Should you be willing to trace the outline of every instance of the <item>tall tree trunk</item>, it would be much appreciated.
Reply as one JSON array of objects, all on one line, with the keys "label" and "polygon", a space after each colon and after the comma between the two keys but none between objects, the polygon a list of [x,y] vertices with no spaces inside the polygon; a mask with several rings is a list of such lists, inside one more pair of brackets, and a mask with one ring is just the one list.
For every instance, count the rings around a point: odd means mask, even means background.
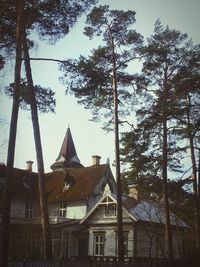
[{"label": "tall tree trunk", "polygon": [[112,49],[113,72],[113,78],[112,85],[113,89],[114,109],[114,121],[115,141],[115,169],[116,173],[117,193],[117,219],[118,247],[118,257],[119,261],[123,261],[124,259],[124,254],[123,237],[123,233],[122,212],[122,200],[121,183],[120,162],[119,138],[119,128],[118,107],[118,93],[117,86],[116,67],[115,52],[114,47],[114,43],[111,31],[109,31],[110,33],[110,37]]},{"label": "tall tree trunk", "polygon": [[166,252],[166,257],[170,260],[174,259],[173,258],[173,248],[172,237],[170,221],[170,213],[168,197],[168,191],[167,172],[167,129],[167,125],[166,118],[163,122],[163,168],[163,190],[164,210],[165,228],[165,232]]},{"label": "tall tree trunk", "polygon": [[199,218],[200,220],[199,201],[198,189],[197,180],[197,171],[195,157],[195,153],[194,148],[193,139],[190,133],[189,140],[190,144],[190,148],[192,167],[192,180],[193,184],[194,200],[195,204],[194,209],[194,213],[195,231],[195,235],[196,247],[199,252],[200,249],[200,225]]},{"label": "tall tree trunk", "polygon": [[11,180],[13,176],[13,170],[15,149],[17,126],[19,106],[19,95],[20,97],[19,89],[21,76],[21,72],[22,38],[22,25],[24,4],[24,0],[17,0],[17,10],[18,14],[17,17],[16,40],[16,52],[14,80],[14,92],[11,117],[9,137],[8,146],[7,163],[5,177],[3,206],[2,227],[2,232],[0,248],[0,266],[8,267],[9,246],[10,224],[11,196],[12,198],[11,189]]},{"label": "tall tree trunk", "polygon": [[195,205],[194,212],[195,230],[196,247],[199,252],[200,249],[200,224],[199,219],[200,221],[199,200],[198,190],[197,177],[197,171],[195,155],[194,141],[193,134],[191,131],[191,124],[190,113],[191,103],[190,96],[188,93],[188,104],[187,115],[188,131],[188,135],[190,147],[190,151],[192,167],[192,179],[193,185],[194,199]]},{"label": "tall tree trunk", "polygon": [[197,199],[198,205],[197,203],[198,207],[198,222],[199,226],[198,231],[199,229],[198,236],[198,251],[200,254],[200,147],[198,150],[199,155],[197,156],[199,156],[198,169],[198,183],[197,187],[198,187],[197,191],[198,195],[197,194]]},{"label": "tall tree trunk", "polygon": [[198,161],[199,159],[198,166],[198,194],[199,206],[200,204],[200,147],[198,150]]},{"label": "tall tree trunk", "polygon": [[171,229],[170,220],[170,214],[168,192],[168,181],[167,183],[168,178],[168,174],[167,170],[168,164],[168,137],[167,120],[168,116],[167,105],[168,94],[167,77],[167,63],[165,66],[164,83],[163,102],[162,100],[163,108],[163,123],[162,121],[163,127],[163,160],[162,165],[163,185],[163,192],[164,210],[165,230],[165,246],[166,256],[172,264],[173,258],[173,245]]},{"label": "tall tree trunk", "polygon": [[52,258],[52,252],[49,221],[47,201],[45,186],[45,177],[44,170],[43,157],[41,141],[39,123],[38,117],[37,106],[35,95],[31,69],[30,60],[26,35],[25,31],[24,30],[23,48],[24,54],[25,68],[28,86],[28,91],[29,99],[31,107],[31,112],[35,144],[36,154],[38,169],[38,184],[39,188],[40,206],[42,226],[42,230],[43,236],[42,235],[44,250],[44,259],[48,259]]}]

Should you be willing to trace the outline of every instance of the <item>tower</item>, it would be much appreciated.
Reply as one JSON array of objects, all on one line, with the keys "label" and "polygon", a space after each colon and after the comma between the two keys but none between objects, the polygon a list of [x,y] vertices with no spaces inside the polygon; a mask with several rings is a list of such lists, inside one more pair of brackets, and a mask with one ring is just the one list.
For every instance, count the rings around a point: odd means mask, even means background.
[{"label": "tower", "polygon": [[77,155],[74,143],[71,132],[70,128],[68,127],[58,156],[55,162],[50,166],[53,171],[66,169],[69,168],[76,168],[83,167],[83,165],[81,164],[79,159]]}]

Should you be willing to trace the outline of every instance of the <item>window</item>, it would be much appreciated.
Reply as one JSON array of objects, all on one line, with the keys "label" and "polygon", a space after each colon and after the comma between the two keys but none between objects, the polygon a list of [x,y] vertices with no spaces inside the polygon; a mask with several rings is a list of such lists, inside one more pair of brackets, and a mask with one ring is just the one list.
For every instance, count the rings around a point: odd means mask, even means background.
[{"label": "window", "polygon": [[101,205],[104,205],[105,207],[105,216],[116,216],[116,205],[115,201],[108,196],[107,195],[103,201],[102,201]]},{"label": "window", "polygon": [[68,181],[64,181],[64,188],[69,188],[69,182]]},{"label": "window", "polygon": [[[124,255],[125,257],[128,256],[128,232],[123,232],[123,243]],[[118,247],[118,236],[116,232],[116,245],[117,251],[116,249],[116,254],[119,254],[117,253]]]},{"label": "window", "polygon": [[124,252],[124,256],[128,256],[128,233],[123,233],[123,244]]},{"label": "window", "polygon": [[59,205],[59,217],[64,218],[66,218],[67,212],[67,203],[65,202],[60,202]]},{"label": "window", "polygon": [[94,256],[102,256],[104,255],[105,239],[105,234],[103,233],[98,233],[94,234]]},{"label": "window", "polygon": [[59,231],[57,230],[53,230],[51,233],[52,250],[53,257],[56,258],[60,258],[61,254],[60,256],[61,252],[61,235]]},{"label": "window", "polygon": [[33,216],[33,204],[31,202],[27,202],[26,204],[25,202],[25,218],[27,219],[31,219]]},{"label": "window", "polygon": [[67,172],[65,177],[64,180],[64,188],[63,189],[64,191],[69,189],[69,188],[75,184],[75,180],[74,177],[69,174],[69,172]]},{"label": "window", "polygon": [[109,204],[105,206],[105,216],[116,216],[116,204]]},{"label": "window", "polygon": [[62,257],[64,258],[68,258],[69,256],[69,232],[63,232],[62,235]]},{"label": "window", "polygon": [[163,257],[164,255],[164,235],[160,233],[157,233],[156,238],[156,254],[158,258]]}]

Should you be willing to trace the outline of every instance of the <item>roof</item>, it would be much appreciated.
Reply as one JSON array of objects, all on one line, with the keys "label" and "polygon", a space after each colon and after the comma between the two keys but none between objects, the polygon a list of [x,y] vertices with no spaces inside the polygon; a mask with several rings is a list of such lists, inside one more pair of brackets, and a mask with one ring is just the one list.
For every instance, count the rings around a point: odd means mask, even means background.
[{"label": "roof", "polygon": [[68,128],[63,141],[59,154],[55,162],[51,165],[51,169],[53,170],[65,168],[72,168],[83,167],[77,155],[77,154],[72,136],[70,128],[68,126]]},{"label": "roof", "polygon": [[[84,167],[75,169],[69,169],[66,171],[58,171],[52,172],[45,174],[46,182],[46,189],[48,201],[75,201],[84,200],[88,198],[91,194],[102,176],[106,173],[108,166],[107,164],[102,164],[88,167]],[[38,181],[38,173],[30,173],[26,170],[16,169],[18,168],[13,168],[13,175],[11,180],[12,196],[31,199],[32,198],[39,198]],[[5,170],[5,165],[4,167],[0,165],[0,196],[1,198],[2,186],[4,182]],[[66,178],[70,176],[73,182],[69,188],[64,188]]]},{"label": "roof", "polygon": [[[127,196],[122,196],[122,208],[124,212],[129,215],[130,218],[135,222],[142,222],[153,223],[164,224],[164,210],[162,206],[152,201],[138,201],[135,199],[131,197]],[[107,194],[108,195],[103,195],[102,197],[81,221],[82,224],[86,219],[88,219],[100,203],[102,203],[106,196],[108,196],[114,201],[117,203],[116,195],[114,194],[111,195]],[[187,228],[187,224],[172,213],[170,213],[170,221],[171,225],[176,226]]]},{"label": "roof", "polygon": [[[17,168],[13,168],[13,174],[10,180],[11,184],[11,193],[12,197],[28,198],[29,199],[34,198],[39,194],[38,187],[38,183],[37,174],[33,172],[31,173],[30,173],[26,170],[22,170]],[[2,194],[2,192],[3,186],[5,182],[5,166],[1,165],[0,166],[0,185],[1,183],[0,190]]]},{"label": "roof", "polygon": [[[102,165],[97,165],[89,167],[76,168],[72,168],[65,171],[59,171],[53,172],[46,174],[46,189],[48,196],[48,201],[56,201],[60,200],[65,201],[69,200],[74,201],[83,200],[87,199],[94,189],[100,179],[105,173],[108,166],[106,163]],[[65,190],[64,185],[66,178],[70,176],[73,181],[73,185]]]},{"label": "roof", "polygon": [[[160,223],[164,224],[164,209],[162,205],[154,202],[152,201],[140,201],[134,206],[129,209],[129,212],[138,220],[147,222]],[[170,224],[173,225],[177,225],[181,227],[187,227],[187,224],[172,213],[170,213]]]}]

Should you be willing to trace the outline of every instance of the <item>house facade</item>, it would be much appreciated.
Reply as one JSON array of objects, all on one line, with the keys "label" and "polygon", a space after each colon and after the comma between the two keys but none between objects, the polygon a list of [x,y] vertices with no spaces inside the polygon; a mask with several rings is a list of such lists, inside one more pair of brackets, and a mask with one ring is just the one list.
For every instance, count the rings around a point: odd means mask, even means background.
[{"label": "house facade", "polygon": [[[51,231],[53,257],[56,259],[78,257],[94,256],[95,257],[117,257],[117,218],[116,183],[108,163],[104,164],[100,164],[100,156],[96,155],[92,156],[92,165],[88,167],[84,167],[79,160],[75,147],[70,128],[68,128],[65,136],[58,156],[55,161],[51,166],[52,172],[45,173],[46,193],[48,203],[49,219]],[[42,256],[41,224],[37,173],[32,172],[32,162],[28,160],[26,170],[14,168],[11,186],[12,201],[10,218],[11,222],[10,233],[10,259],[39,258]],[[164,257],[164,234],[163,213],[162,208],[156,204],[148,201],[137,201],[135,194],[131,196],[123,196],[123,229],[124,251],[126,257],[148,257],[157,258]],[[180,257],[181,249],[181,241],[182,235],[187,226],[180,220],[171,215],[171,221],[173,232],[174,253],[175,257]],[[5,171],[5,166],[0,164],[0,197],[2,199]],[[132,187],[132,193],[136,193]],[[0,225],[0,235],[1,233],[1,223]]]},{"label": "house facade", "polygon": [[[128,196],[123,196],[122,200],[123,202],[122,214],[123,220],[123,231],[124,253],[125,257],[144,258],[165,258],[164,245],[164,234],[163,211],[162,207],[151,201],[140,201]],[[117,257],[117,220],[116,207],[117,203],[116,196],[109,191],[105,191],[102,197],[80,222],[80,224],[84,224],[87,228],[89,233],[89,247],[88,252],[89,256]],[[174,251],[174,257],[177,258],[181,257],[181,247],[184,231],[188,227],[185,223],[171,214],[171,220]]]}]

